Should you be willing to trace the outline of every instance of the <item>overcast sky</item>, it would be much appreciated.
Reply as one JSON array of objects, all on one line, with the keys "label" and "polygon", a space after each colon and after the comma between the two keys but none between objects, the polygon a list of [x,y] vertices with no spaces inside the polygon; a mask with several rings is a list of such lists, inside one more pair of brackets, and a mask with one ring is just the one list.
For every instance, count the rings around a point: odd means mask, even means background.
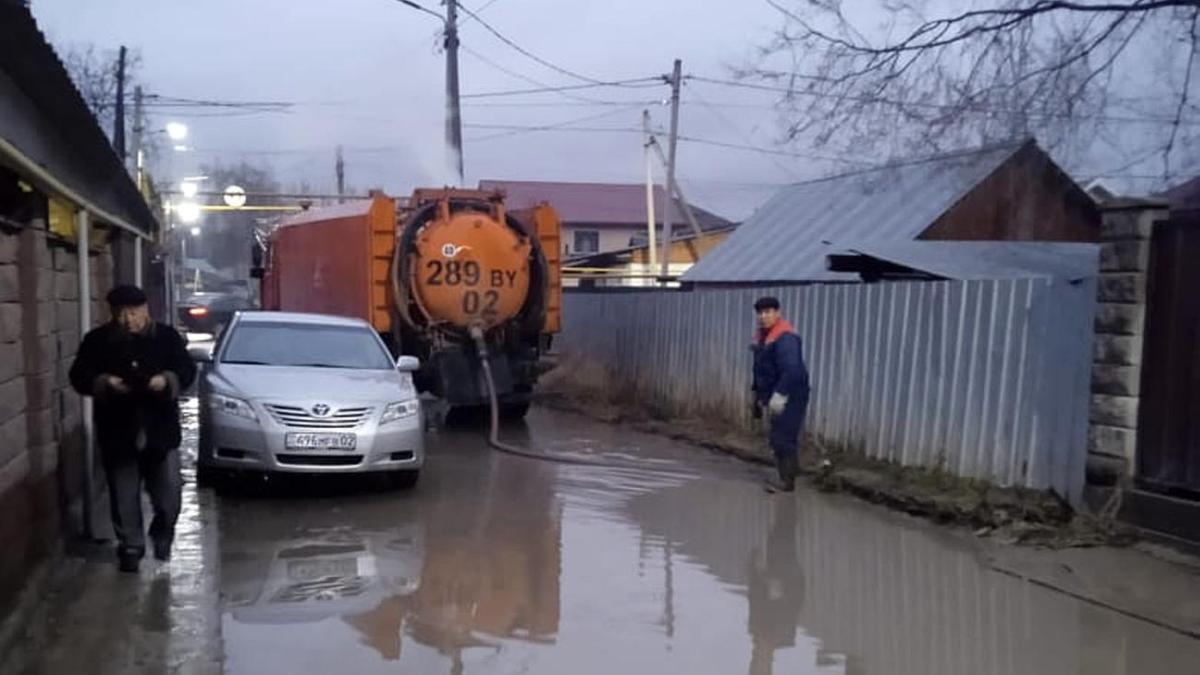
[{"label": "overcast sky", "polygon": [[[297,102],[292,112],[214,117],[212,111],[171,116],[190,123],[194,153],[173,158],[172,173],[183,176],[203,161],[244,159],[272,166],[284,185],[306,180],[316,189],[333,189],[334,146],[345,145],[348,182],[359,190],[379,185],[396,194],[444,181],[444,56],[439,52],[438,20],[391,0],[33,0],[32,8],[43,30],[60,50],[89,43],[108,50],[123,44],[141,51],[143,85],[159,94],[200,99]],[[728,67],[745,61],[778,24],[778,16],[766,3],[741,0],[469,0],[465,4],[519,46],[563,68],[604,81],[649,77],[669,73],[673,57],[683,59],[684,73],[729,79]],[[594,88],[567,93],[608,103],[631,101],[627,106],[601,105],[558,94],[464,98],[465,164],[468,184],[487,178],[622,182],[644,181],[642,142],[639,134],[596,130],[641,127],[641,110],[649,105],[656,125],[667,126],[666,84],[639,88]],[[692,200],[730,218],[744,217],[779,184],[824,174],[832,167],[809,160],[684,142],[679,146],[679,173]],[[724,143],[772,147],[777,133],[770,95],[691,81],[685,86],[680,127],[683,135]],[[461,89],[464,95],[535,88],[501,68],[548,85],[575,85],[581,82],[537,63],[497,39],[476,22],[462,17]],[[594,130],[505,134],[505,130],[475,128],[471,125],[544,125],[585,118],[578,125]],[[443,12],[437,0],[424,0],[425,6]]]}]

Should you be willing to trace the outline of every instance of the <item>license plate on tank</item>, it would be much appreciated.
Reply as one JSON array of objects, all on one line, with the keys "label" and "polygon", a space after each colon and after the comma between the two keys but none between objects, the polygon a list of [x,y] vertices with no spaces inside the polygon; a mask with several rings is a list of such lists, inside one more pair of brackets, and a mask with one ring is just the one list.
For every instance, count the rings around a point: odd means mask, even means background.
[{"label": "license plate on tank", "polygon": [[334,450],[355,450],[357,442],[356,434],[351,433],[287,433],[285,437],[285,444],[288,449]]}]

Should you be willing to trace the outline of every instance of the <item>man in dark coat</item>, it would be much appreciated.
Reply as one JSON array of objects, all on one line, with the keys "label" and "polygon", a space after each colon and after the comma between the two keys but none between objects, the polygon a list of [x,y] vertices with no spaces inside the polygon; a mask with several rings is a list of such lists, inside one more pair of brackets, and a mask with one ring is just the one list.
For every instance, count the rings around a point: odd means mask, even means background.
[{"label": "man in dark coat", "polygon": [[107,296],[113,321],[89,332],[84,338],[69,373],[71,384],[81,395],[94,396],[94,426],[109,488],[111,517],[118,544],[118,558],[121,570],[135,573],[145,552],[145,533],[142,514],[141,493],[143,482],[151,500],[154,517],[149,532],[156,559],[169,560],[176,521],[180,512],[182,482],[178,449],[181,443],[179,394],[193,382],[197,370],[178,331],[150,319],[145,292],[133,285],[115,287]]},{"label": "man in dark coat", "polygon": [[769,416],[770,443],[777,465],[780,483],[767,486],[771,491],[793,492],[798,468],[798,445],[808,403],[810,390],[808,373],[804,363],[801,339],[788,322],[780,316],[780,302],[774,297],[764,297],[755,302],[754,308],[760,325],[752,348],[754,352],[753,381],[754,409],[756,417],[761,417],[764,408]]}]

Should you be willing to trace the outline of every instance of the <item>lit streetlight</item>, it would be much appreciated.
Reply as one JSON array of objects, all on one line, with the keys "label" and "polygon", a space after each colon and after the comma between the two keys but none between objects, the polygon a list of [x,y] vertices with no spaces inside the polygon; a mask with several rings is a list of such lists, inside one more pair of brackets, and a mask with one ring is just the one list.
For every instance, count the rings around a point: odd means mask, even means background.
[{"label": "lit streetlight", "polygon": [[174,141],[182,141],[186,139],[189,131],[187,125],[180,122],[170,122],[166,124],[164,131]]},{"label": "lit streetlight", "polygon": [[196,223],[200,219],[201,213],[201,208],[197,203],[189,201],[184,201],[175,206],[175,209],[181,222],[188,224]]}]

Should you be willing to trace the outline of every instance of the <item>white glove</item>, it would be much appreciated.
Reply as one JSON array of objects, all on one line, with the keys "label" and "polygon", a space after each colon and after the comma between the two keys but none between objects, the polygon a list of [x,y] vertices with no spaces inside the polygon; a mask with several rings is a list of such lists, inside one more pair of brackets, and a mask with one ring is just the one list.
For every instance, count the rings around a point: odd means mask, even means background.
[{"label": "white glove", "polygon": [[788,397],[779,393],[774,393],[771,397],[768,403],[769,410],[772,415],[777,416],[783,413],[788,401]]}]

